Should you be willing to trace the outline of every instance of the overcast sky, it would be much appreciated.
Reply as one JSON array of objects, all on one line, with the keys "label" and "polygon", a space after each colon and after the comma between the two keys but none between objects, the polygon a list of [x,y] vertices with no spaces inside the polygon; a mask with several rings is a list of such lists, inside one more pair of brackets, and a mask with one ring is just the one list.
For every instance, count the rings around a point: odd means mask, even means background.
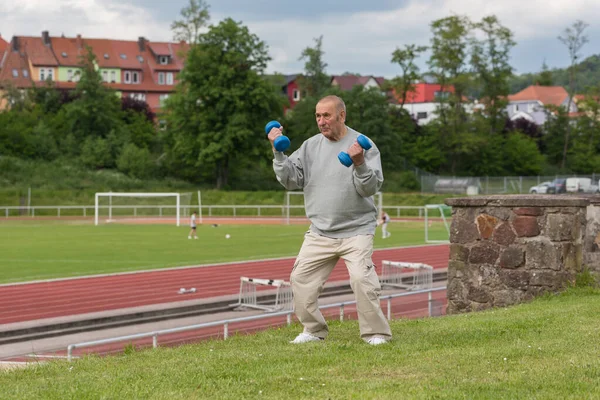
[{"label": "overcast sky", "polygon": [[[586,31],[589,41],[582,49],[582,57],[600,53],[600,0],[336,0],[207,0],[210,5],[211,23],[215,24],[227,17],[240,21],[269,46],[269,52],[272,59],[267,71],[288,74],[302,72],[304,63],[298,59],[304,48],[314,46],[314,39],[323,35],[324,60],[328,64],[326,72],[333,75],[348,72],[392,78],[400,73],[399,67],[391,62],[391,53],[397,48],[409,44],[429,45],[431,37],[429,24],[434,20],[455,14],[467,16],[475,22],[488,15],[496,15],[502,24],[512,30],[517,44],[511,55],[511,64],[518,73],[539,71],[544,60],[550,68],[566,66],[569,62],[567,49],[557,38],[566,28],[579,19],[589,24]],[[62,35],[135,40],[140,36],[157,41],[172,41],[171,22],[179,17],[180,10],[188,4],[188,0],[0,0],[0,33],[8,42],[13,35],[39,35],[46,29],[54,36]],[[419,62],[424,72],[428,55],[424,55]]]}]

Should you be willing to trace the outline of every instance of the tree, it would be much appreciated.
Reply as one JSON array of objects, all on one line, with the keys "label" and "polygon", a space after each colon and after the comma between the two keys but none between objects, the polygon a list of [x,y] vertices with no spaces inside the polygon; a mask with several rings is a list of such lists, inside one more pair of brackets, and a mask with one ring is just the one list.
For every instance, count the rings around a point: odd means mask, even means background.
[{"label": "tree", "polygon": [[87,137],[93,137],[106,138],[111,132],[118,131],[122,125],[121,102],[115,91],[104,86],[100,73],[97,67],[96,58],[91,48],[87,47],[86,53],[80,59],[81,75],[74,92],[74,100],[65,106],[70,126],[70,131],[80,143]]},{"label": "tree", "polygon": [[461,136],[466,133],[466,115],[463,105],[463,100],[470,77],[467,64],[468,36],[472,24],[467,17],[457,16],[451,16],[431,22],[431,27],[433,36],[431,40],[431,55],[428,61],[430,72],[441,86],[441,92],[445,91],[451,86],[454,90],[447,96],[438,96],[438,108],[439,120],[436,122],[439,126],[442,147],[449,156],[449,169],[454,174],[459,164],[461,151],[458,149],[464,149]]},{"label": "tree", "polygon": [[482,111],[489,125],[489,132],[493,134],[502,130],[505,123],[507,99],[509,92],[508,80],[512,74],[513,68],[509,65],[510,51],[516,43],[512,40],[513,34],[508,28],[501,25],[496,16],[488,16],[472,26],[475,30],[482,33],[482,39],[478,39],[476,34],[471,41],[471,64],[476,75],[475,79],[482,88],[480,96],[485,107]]},{"label": "tree", "polygon": [[23,111],[29,109],[31,109],[33,105],[28,92],[18,88],[9,81],[5,82],[2,82],[1,88],[3,93],[0,99],[6,102],[6,109],[10,110],[19,111]]},{"label": "tree", "polygon": [[315,48],[308,47],[303,50],[299,60],[306,60],[304,70],[304,76],[299,79],[299,84],[300,86],[307,96],[311,96],[320,97],[330,86],[330,77],[324,72],[327,65],[323,60],[324,53],[322,49],[322,43],[323,35],[318,38],[314,39],[315,43]]},{"label": "tree", "polygon": [[537,146],[535,140],[517,131],[507,134],[502,152],[506,173],[513,175],[537,175],[541,173],[545,161]]},{"label": "tree", "polygon": [[600,166],[600,85],[590,89],[588,94],[581,100],[577,104],[579,111],[583,113],[577,120],[575,127],[576,131],[573,143],[572,150],[569,154],[569,166],[574,172],[581,173],[595,173]]},{"label": "tree", "polygon": [[284,98],[279,89],[262,76],[269,58],[265,44],[246,27],[228,18],[211,27],[207,33],[200,35],[198,43],[190,49],[175,92],[166,102],[170,153],[168,157],[173,173],[190,179],[197,178],[201,170],[206,171],[211,170],[218,190],[227,186],[232,165],[244,159],[264,159],[270,150],[264,134],[265,122],[282,116]]},{"label": "tree", "polygon": [[392,54],[392,62],[398,64],[402,71],[402,75],[396,77],[391,80],[390,86],[400,98],[400,104],[402,108],[406,101],[407,96],[409,92],[414,92],[415,86],[414,84],[420,79],[419,69],[414,61],[420,54],[427,50],[427,46],[417,46],[413,44],[409,45],[405,45],[404,49],[397,48]]},{"label": "tree", "polygon": [[[568,114],[571,110],[572,99],[575,93],[576,77],[576,70],[577,62],[580,56],[580,50],[588,41],[588,37],[583,34],[588,25],[588,24],[578,19],[572,26],[565,29],[562,36],[557,38],[567,47],[570,61],[569,72],[569,78],[567,112]],[[568,124],[565,131],[565,135],[561,168],[565,169],[571,128],[570,124]]]},{"label": "tree", "polygon": [[545,60],[543,61],[541,72],[538,74],[536,82],[539,86],[553,86],[553,76],[552,72],[548,67]]},{"label": "tree", "polygon": [[182,19],[173,21],[171,25],[171,29],[174,33],[173,37],[175,41],[184,41],[193,46],[198,42],[198,38],[202,29],[206,26],[210,18],[209,10],[209,5],[203,0],[189,0],[188,6],[183,8],[180,12]]}]

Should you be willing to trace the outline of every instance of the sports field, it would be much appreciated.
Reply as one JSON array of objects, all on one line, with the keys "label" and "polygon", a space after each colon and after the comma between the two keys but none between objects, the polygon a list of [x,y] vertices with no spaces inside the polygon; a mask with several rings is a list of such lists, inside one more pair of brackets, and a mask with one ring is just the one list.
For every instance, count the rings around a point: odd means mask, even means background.
[{"label": "sports field", "polygon": [[[154,269],[235,261],[242,261],[295,256],[302,242],[303,234],[309,225],[221,225],[217,227],[198,225],[198,240],[187,240],[188,226],[112,224],[93,226],[90,221],[64,221],[14,220],[0,220],[0,284],[36,280]],[[393,236],[382,240],[379,227],[374,242],[377,249],[410,245],[424,244],[424,221],[395,221],[388,227]],[[429,238],[447,239],[447,233],[442,223],[435,223],[430,227]],[[230,235],[230,239],[225,238],[226,233]]]}]

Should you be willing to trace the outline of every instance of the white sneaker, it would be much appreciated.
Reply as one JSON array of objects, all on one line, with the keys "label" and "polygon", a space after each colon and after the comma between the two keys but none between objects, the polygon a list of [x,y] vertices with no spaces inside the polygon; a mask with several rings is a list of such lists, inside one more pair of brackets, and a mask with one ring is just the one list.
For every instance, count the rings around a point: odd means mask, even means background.
[{"label": "white sneaker", "polygon": [[371,337],[367,342],[368,344],[373,345],[377,345],[386,344],[387,342],[387,340],[383,338],[379,337]]},{"label": "white sneaker", "polygon": [[290,343],[294,344],[298,344],[318,341],[325,340],[321,338],[308,333],[303,332],[298,335],[293,341],[290,341]]},{"label": "white sneaker", "polygon": [[188,239],[191,239],[191,236],[188,236]]},{"label": "white sneaker", "polygon": [[194,239],[198,239],[198,237],[194,237]]}]

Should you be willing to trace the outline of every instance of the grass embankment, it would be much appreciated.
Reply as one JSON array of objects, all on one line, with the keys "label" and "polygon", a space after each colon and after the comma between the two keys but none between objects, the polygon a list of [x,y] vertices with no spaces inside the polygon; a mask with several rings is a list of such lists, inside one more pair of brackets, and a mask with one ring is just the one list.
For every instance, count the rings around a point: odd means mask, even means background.
[{"label": "grass embankment", "polygon": [[391,343],[376,347],[368,346],[359,339],[357,322],[331,323],[330,336],[326,341],[295,346],[287,342],[299,332],[299,326],[272,330],[249,336],[237,336],[225,341],[213,341],[180,347],[128,352],[122,355],[102,358],[93,356],[70,363],[57,361],[44,365],[0,374],[0,397],[6,399],[89,399],[108,398],[131,399],[318,399],[458,399],[576,399],[600,397],[600,326],[597,321],[600,310],[600,291],[588,288],[570,290],[563,294],[541,298],[531,303],[492,311],[427,319],[392,321],[392,328],[395,338]]},{"label": "grass embankment", "polygon": [[[203,205],[224,205],[241,204],[254,205],[283,205],[285,201],[285,190],[277,185],[278,190],[262,191],[219,191],[186,182],[171,179],[157,180],[141,180],[129,177],[121,173],[109,170],[92,171],[63,162],[28,161],[10,157],[0,157],[0,206],[26,206],[31,188],[31,206],[93,205],[96,192],[193,192],[194,196],[193,204],[197,204],[196,192],[201,189]],[[443,202],[445,195],[434,195],[415,193],[387,193],[384,186],[384,205],[409,205],[413,206]],[[265,178],[276,182],[274,173]]]}]

